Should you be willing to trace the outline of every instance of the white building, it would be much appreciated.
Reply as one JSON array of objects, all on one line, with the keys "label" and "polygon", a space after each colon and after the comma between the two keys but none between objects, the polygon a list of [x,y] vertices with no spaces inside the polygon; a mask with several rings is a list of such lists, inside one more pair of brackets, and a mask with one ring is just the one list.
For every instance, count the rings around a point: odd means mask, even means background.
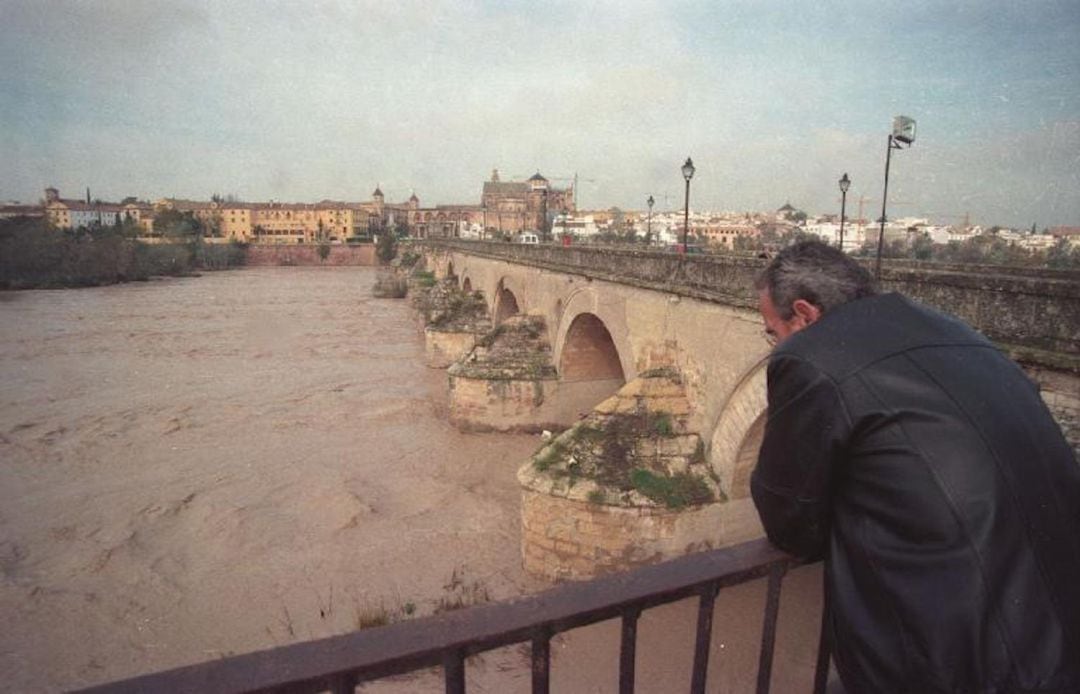
[{"label": "white building", "polygon": [[122,220],[123,207],[117,204],[97,202],[86,202],[79,200],[62,199],[57,189],[51,187],[46,189],[45,208],[45,215],[51,224],[59,228],[76,229],[82,227],[105,226],[116,224]]},{"label": "white building", "polygon": [[[839,236],[840,224],[832,222],[808,222],[803,228],[806,233],[812,234],[818,236],[821,240],[829,245],[836,246],[839,244]],[[848,246],[848,236],[850,229],[850,225],[845,225],[845,246]]]},{"label": "white building", "polygon": [[458,223],[456,235],[461,238],[478,240],[484,238],[484,229],[482,223],[470,222],[461,219]]},{"label": "white building", "polygon": [[1023,247],[1034,250],[1043,250],[1052,248],[1056,244],[1057,240],[1052,234],[1029,234],[1018,243]]},{"label": "white building", "polygon": [[928,235],[932,243],[936,245],[946,245],[953,239],[953,235],[949,227],[936,225],[924,228],[924,230]]},{"label": "white building", "polygon": [[593,215],[560,214],[555,216],[552,225],[552,233],[557,237],[566,234],[582,239],[588,239],[594,237],[602,231],[601,227],[597,224]]}]

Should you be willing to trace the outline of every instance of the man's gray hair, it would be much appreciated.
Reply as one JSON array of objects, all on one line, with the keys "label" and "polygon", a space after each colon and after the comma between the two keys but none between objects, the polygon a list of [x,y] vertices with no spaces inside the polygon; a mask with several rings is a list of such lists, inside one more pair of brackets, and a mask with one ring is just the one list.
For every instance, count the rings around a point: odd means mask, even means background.
[{"label": "man's gray hair", "polygon": [[780,318],[787,320],[793,316],[792,304],[798,299],[802,299],[817,307],[824,314],[836,307],[856,299],[871,296],[877,293],[875,282],[867,270],[854,260],[839,250],[819,241],[804,241],[792,245],[780,251],[758,277],[755,285],[758,290],[767,290]]}]

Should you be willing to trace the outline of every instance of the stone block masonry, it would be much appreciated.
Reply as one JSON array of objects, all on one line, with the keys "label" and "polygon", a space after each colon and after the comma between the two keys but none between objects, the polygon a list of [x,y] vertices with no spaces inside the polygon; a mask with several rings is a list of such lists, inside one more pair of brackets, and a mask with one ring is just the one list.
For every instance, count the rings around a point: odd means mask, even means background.
[{"label": "stone block masonry", "polygon": [[544,405],[558,387],[556,378],[501,379],[453,373],[453,368],[449,375],[450,401],[449,418],[452,424],[465,431],[525,431],[534,432],[559,425]]},{"label": "stone block masonry", "polygon": [[374,266],[378,264],[373,244],[341,245],[331,244],[328,256],[324,259],[319,256],[317,244],[252,244],[247,247],[246,264],[250,266]]},{"label": "stone block masonry", "polygon": [[428,327],[425,331],[425,352],[427,366],[434,368],[446,368],[466,355],[472,350],[476,343],[476,336],[473,332],[446,331]]},{"label": "stone block masonry", "polygon": [[529,489],[522,489],[522,552],[524,567],[528,573],[551,580],[581,580],[664,560],[692,552],[730,545],[759,537],[764,534],[751,500],[710,504],[687,510],[674,510],[651,507],[617,507],[557,496]]},{"label": "stone block masonry", "polygon": [[729,501],[705,463],[700,437],[687,429],[688,404],[681,380],[673,370],[657,370],[627,383],[618,393],[597,405],[588,417],[554,438],[518,470],[518,479],[522,487],[522,554],[525,571],[552,580],[588,578],[758,537],[762,530],[749,499]]}]

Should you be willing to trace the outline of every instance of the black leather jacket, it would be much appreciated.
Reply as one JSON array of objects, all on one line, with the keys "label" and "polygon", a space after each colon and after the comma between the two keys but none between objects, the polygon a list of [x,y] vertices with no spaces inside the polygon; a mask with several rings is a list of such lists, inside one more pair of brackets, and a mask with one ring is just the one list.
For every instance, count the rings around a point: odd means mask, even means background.
[{"label": "black leather jacket", "polygon": [[779,547],[806,558],[826,557],[826,590],[836,665],[849,692],[1080,692],[1080,465],[1032,383],[1013,362],[966,325],[892,293],[855,301],[835,309],[782,343],[772,354],[768,369],[768,422],[758,464],[752,476],[752,494],[770,539]]}]

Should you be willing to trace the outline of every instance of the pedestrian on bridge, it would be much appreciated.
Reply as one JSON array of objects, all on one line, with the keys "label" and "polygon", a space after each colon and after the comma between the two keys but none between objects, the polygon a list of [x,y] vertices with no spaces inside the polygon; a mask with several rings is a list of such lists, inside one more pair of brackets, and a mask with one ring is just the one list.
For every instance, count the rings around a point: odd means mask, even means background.
[{"label": "pedestrian on bridge", "polygon": [[758,463],[752,477],[752,495],[769,538],[776,546],[806,559],[825,558],[826,628],[837,668],[847,692],[1080,692],[1080,464],[1031,380],[993,344],[965,324],[894,293],[878,293],[868,272],[840,251],[818,242],[803,242],[779,252],[758,280],[760,309],[774,347],[768,363],[768,417]]}]

